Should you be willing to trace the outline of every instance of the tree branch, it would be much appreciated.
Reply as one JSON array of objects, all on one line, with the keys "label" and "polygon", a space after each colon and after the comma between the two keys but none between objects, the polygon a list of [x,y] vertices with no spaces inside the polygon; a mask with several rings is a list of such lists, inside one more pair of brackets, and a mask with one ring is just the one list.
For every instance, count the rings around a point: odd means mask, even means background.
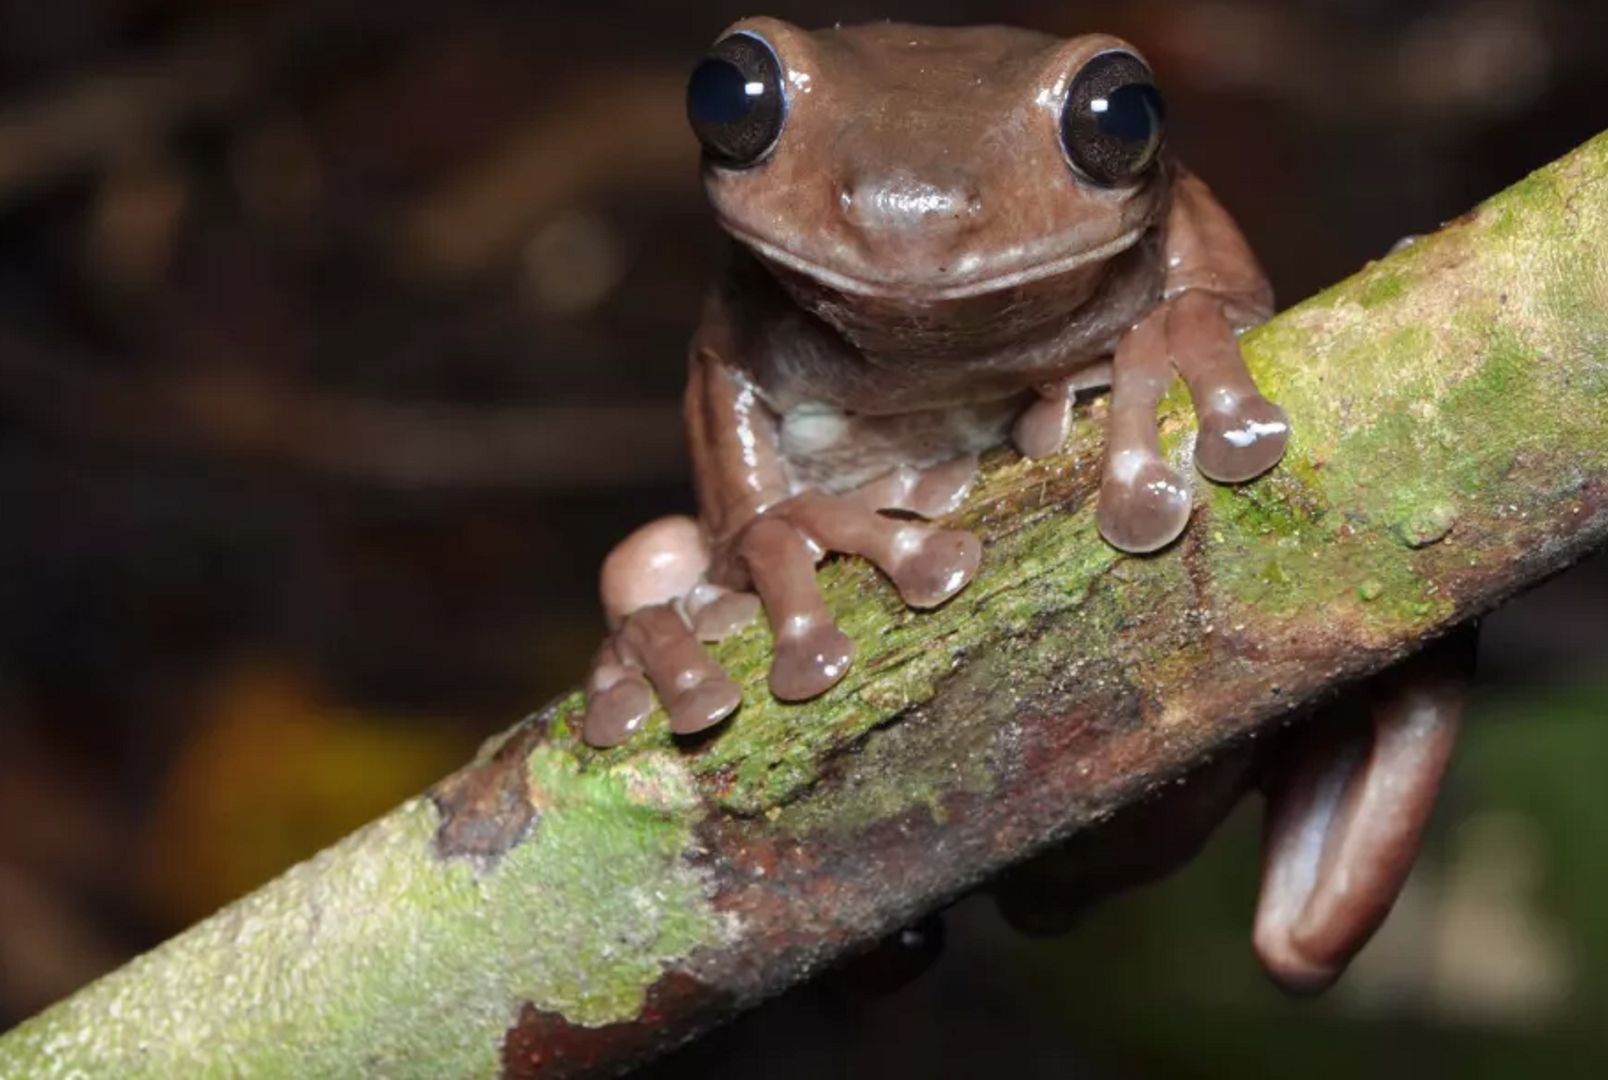
[{"label": "tree branch", "polygon": [[[1121,558],[1098,539],[1090,511],[1100,452],[1099,424],[1085,421],[1066,456],[1032,464],[999,454],[960,519],[988,538],[984,570],[966,592],[938,613],[910,613],[862,562],[838,561],[822,574],[830,601],[863,652],[851,677],[819,702],[784,707],[763,691],[768,638],[756,629],[718,653],[748,689],[748,703],[727,731],[693,746],[672,746],[661,724],[628,749],[598,754],[576,744],[573,694],[513,730],[470,767],[254,894],[0,1038],[0,1075],[480,1076],[556,1077],[619,1069],[791,984],[1049,844],[1109,816],[1341,684],[1374,672],[1597,546],[1608,533],[1608,135],[1458,221],[1282,316],[1244,342],[1261,384],[1290,411],[1296,437],[1281,469],[1243,489],[1200,485],[1198,517],[1182,542],[1155,559]],[[1189,451],[1188,403],[1180,392],[1167,405],[1171,452]]]}]

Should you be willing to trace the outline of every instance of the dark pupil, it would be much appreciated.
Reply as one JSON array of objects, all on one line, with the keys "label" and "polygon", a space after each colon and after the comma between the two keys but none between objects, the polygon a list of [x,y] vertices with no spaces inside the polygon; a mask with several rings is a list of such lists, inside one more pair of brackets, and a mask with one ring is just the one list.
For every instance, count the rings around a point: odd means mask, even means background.
[{"label": "dark pupil", "polygon": [[786,103],[781,84],[782,74],[779,62],[767,44],[752,36],[738,32],[717,43],[693,71],[687,86],[686,105],[689,120],[709,159],[728,168],[745,168],[759,163],[779,138],[785,122]]},{"label": "dark pupil", "polygon": [[1129,143],[1143,143],[1150,139],[1159,123],[1163,107],[1161,96],[1153,85],[1134,83],[1120,87],[1106,97],[1090,103],[1101,131]]},{"label": "dark pupil", "polygon": [[691,77],[688,88],[688,99],[691,112],[695,121],[706,124],[734,124],[749,116],[755,102],[748,90],[749,80],[735,65],[725,60],[710,58],[700,63]]},{"label": "dark pupil", "polygon": [[1102,185],[1124,184],[1141,176],[1155,161],[1162,148],[1165,114],[1163,99],[1144,63],[1129,54],[1114,52],[1094,57],[1077,76],[1068,92],[1061,119],[1063,145],[1071,165],[1087,179]]}]

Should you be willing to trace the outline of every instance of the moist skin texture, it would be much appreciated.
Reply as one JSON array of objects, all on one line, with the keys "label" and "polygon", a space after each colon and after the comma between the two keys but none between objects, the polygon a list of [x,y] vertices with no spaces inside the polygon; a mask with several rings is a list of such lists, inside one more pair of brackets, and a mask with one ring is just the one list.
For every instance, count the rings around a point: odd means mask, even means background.
[{"label": "moist skin texture", "polygon": [[[816,589],[816,566],[830,553],[869,558],[914,609],[941,605],[971,582],[983,553],[975,536],[930,523],[958,507],[973,480],[980,451],[1007,442],[1029,458],[1056,453],[1068,435],[1077,391],[1110,385],[1111,399],[1097,523],[1110,544],[1137,555],[1161,550],[1181,535],[1191,512],[1191,485],[1160,454],[1155,410],[1176,377],[1186,380],[1198,421],[1195,468],[1212,482],[1246,482],[1278,463],[1289,435],[1284,413],[1259,393],[1240,356],[1237,333],[1273,313],[1271,289],[1242,235],[1203,183],[1163,152],[1124,184],[1096,185],[1071,166],[1059,123],[1070,86],[1094,58],[1133,47],[1103,34],[1064,40],[1002,27],[941,29],[886,23],[809,32],[761,17],[727,30],[761,39],[778,61],[787,105],[781,134],[759,163],[737,169],[706,160],[703,178],[714,212],[731,241],[724,269],[708,294],[690,350],[685,412],[698,496],[698,518],[663,518],[628,537],[605,561],[601,595],[612,632],[593,663],[583,737],[598,747],[627,741],[661,700],[675,734],[703,732],[738,710],[742,693],[702,648],[764,611],[775,639],[769,688],[780,700],[806,701],[842,679],[856,654]],[[1274,976],[1301,987],[1332,979],[1396,895],[1445,760],[1411,746],[1450,744],[1458,696],[1443,694],[1411,724],[1362,725],[1291,775],[1305,777],[1275,789],[1267,881],[1257,940]],[[1375,791],[1401,788],[1395,829],[1374,828]],[[1341,895],[1346,874],[1367,859],[1398,870],[1373,873],[1360,897]]]}]

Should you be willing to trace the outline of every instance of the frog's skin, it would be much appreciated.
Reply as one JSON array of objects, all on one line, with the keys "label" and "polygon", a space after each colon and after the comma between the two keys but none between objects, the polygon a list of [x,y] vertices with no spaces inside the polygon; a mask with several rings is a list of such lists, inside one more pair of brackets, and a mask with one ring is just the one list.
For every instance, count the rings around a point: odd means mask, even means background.
[{"label": "frog's skin", "polygon": [[[731,248],[692,342],[685,405],[700,515],[659,520],[627,538],[604,562],[601,594],[612,631],[593,668],[583,732],[589,743],[614,746],[640,728],[658,694],[678,735],[708,729],[738,708],[741,692],[702,649],[764,609],[776,641],[769,689],[788,702],[817,697],[845,675],[855,650],[826,609],[815,583],[816,565],[831,552],[868,557],[914,608],[939,606],[971,581],[982,553],[974,535],[925,523],[956,508],[972,481],[979,451],[1007,442],[1030,458],[1057,452],[1067,436],[1077,391],[1112,387],[1098,520],[1102,534],[1120,550],[1143,554],[1168,546],[1188,524],[1191,485],[1160,455],[1155,408],[1176,375],[1187,381],[1199,420],[1194,465],[1211,481],[1249,481],[1279,462],[1289,433],[1283,411],[1260,395],[1242,361],[1236,333],[1272,314],[1271,289],[1238,229],[1202,182],[1165,153],[1148,71],[1132,46],[1105,34],[1062,39],[1001,27],[938,29],[886,23],[811,32],[759,17],[728,28],[694,78],[688,108],[705,146],[705,188]],[[1304,907],[1290,898],[1321,894],[1294,825],[1275,827],[1269,850],[1283,852],[1270,887],[1264,955],[1305,983],[1310,957],[1288,942]],[[1305,781],[1277,805],[1307,807],[1300,822],[1318,821],[1327,802]],[[742,87],[734,110],[723,110],[721,76]],[[1343,821],[1315,835],[1350,835]],[[1073,109],[1085,124],[1062,128]]]}]

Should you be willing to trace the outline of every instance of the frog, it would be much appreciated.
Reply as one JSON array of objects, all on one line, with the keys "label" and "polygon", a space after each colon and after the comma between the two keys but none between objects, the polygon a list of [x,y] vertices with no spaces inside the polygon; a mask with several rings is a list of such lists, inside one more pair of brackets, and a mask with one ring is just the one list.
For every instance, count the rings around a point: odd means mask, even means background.
[{"label": "frog", "polygon": [[[851,669],[856,645],[837,625],[816,583],[817,566],[830,555],[868,559],[912,609],[939,608],[968,586],[984,558],[978,537],[943,523],[973,487],[982,452],[1007,445],[1027,459],[1053,456],[1069,438],[1081,394],[1110,390],[1095,518],[1104,541],[1135,558],[1165,551],[1189,526],[1194,483],[1162,450],[1157,409],[1178,378],[1187,386],[1195,418],[1191,470],[1214,484],[1248,483],[1279,464],[1292,432],[1286,412],[1260,392],[1240,350],[1239,335],[1273,315],[1273,292],[1244,235],[1207,186],[1169,151],[1165,102],[1149,63],[1129,41],[1101,32],[1066,38],[999,26],[937,28],[888,22],[813,30],[758,16],[728,26],[691,72],[686,115],[701,147],[703,188],[725,238],[722,266],[706,295],[690,346],[683,407],[699,513],[661,518],[632,533],[604,558],[599,587],[609,632],[591,667],[579,729],[586,743],[608,749],[634,737],[660,702],[675,737],[700,737],[738,712],[743,693],[705,649],[764,614],[774,643],[767,690],[782,702],[804,702],[828,692]],[[1367,786],[1369,772],[1343,753],[1351,773],[1293,768],[1271,827],[1264,958],[1293,985],[1314,983],[1312,957],[1290,943],[1305,903],[1351,865],[1316,870],[1301,828],[1326,815],[1319,837],[1367,832],[1333,796]],[[1345,859],[1413,846],[1396,833]],[[1368,916],[1333,934],[1348,956]],[[1405,869],[1370,887],[1370,897],[1392,895]],[[1412,791],[1432,790],[1431,777],[1414,774]]]},{"label": "frog", "polygon": [[1248,481],[1278,463],[1289,435],[1285,413],[1257,390],[1239,350],[1237,332],[1270,316],[1273,294],[1244,237],[1204,183],[1165,153],[1165,105],[1147,64],[1134,47],[1108,34],[1061,39],[1004,27],[934,28],[882,23],[809,32],[772,18],[739,21],[720,36],[688,81],[688,118],[703,147],[703,185],[730,247],[692,339],[684,407],[700,514],[655,521],[624,540],[604,561],[600,591],[612,635],[594,668],[583,730],[589,743],[613,745],[640,729],[658,693],[675,733],[689,736],[722,721],[740,705],[740,692],[701,649],[764,609],[776,641],[768,688],[784,702],[816,698],[847,674],[855,646],[837,627],[814,584],[816,566],[829,552],[869,558],[913,608],[936,608],[973,579],[982,553],[976,537],[932,523],[964,499],[982,451],[1007,441],[1028,458],[1052,455],[1068,437],[1077,393],[1110,384],[1111,398],[1097,516],[1101,535],[1126,553],[1157,552],[1179,537],[1189,517],[1192,485],[1161,453],[1155,410],[1177,372],[1190,386],[1199,423],[1193,462],[1209,480]]}]

